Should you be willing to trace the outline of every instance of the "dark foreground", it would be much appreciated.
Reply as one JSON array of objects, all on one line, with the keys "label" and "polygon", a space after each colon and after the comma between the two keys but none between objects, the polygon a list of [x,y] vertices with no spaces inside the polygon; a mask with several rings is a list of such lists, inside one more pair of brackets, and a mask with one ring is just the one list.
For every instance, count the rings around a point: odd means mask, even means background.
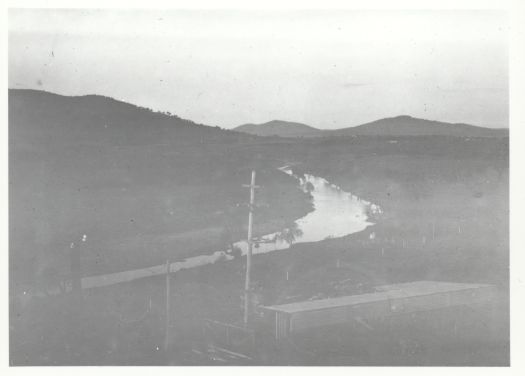
[{"label": "dark foreground", "polygon": [[[168,365],[240,364],[297,365],[509,365],[508,236],[508,139],[471,139],[439,137],[400,138],[394,143],[387,139],[365,137],[339,140],[312,140],[255,144],[246,148],[250,155],[257,155],[259,161],[272,160],[271,164],[298,163],[297,168],[326,178],[344,189],[381,206],[384,213],[373,220],[376,224],[361,233],[311,244],[296,244],[289,250],[255,257],[253,277],[261,305],[365,292],[377,285],[423,279],[496,284],[500,293],[491,306],[470,310],[436,312],[372,323],[373,330],[361,327],[323,328],[293,337],[285,343],[277,344],[262,330],[253,360],[227,359],[207,355],[208,341],[203,330],[203,319],[211,319],[228,322],[240,322],[245,259],[183,271],[171,276],[169,342],[165,349],[165,279],[157,277],[85,292],[81,300],[70,294],[45,297],[26,297],[10,289],[10,356],[12,365]],[[266,224],[279,213],[267,211],[264,217],[256,217],[256,224]],[[309,210],[306,196],[304,210],[295,205],[295,214]]]}]

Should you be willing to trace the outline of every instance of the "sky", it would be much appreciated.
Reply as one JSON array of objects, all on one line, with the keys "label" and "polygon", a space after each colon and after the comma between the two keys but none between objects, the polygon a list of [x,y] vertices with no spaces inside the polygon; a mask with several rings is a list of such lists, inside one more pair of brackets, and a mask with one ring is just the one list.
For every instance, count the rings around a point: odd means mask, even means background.
[{"label": "sky", "polygon": [[391,116],[406,115],[428,119],[493,127],[508,127],[508,26],[506,13],[501,11],[446,11],[266,10],[61,10],[9,9],[8,79],[10,88],[39,89],[65,95],[99,94],[162,111],[167,111],[198,123],[229,128],[246,123],[261,123],[276,119],[300,122],[324,129],[344,128]]}]

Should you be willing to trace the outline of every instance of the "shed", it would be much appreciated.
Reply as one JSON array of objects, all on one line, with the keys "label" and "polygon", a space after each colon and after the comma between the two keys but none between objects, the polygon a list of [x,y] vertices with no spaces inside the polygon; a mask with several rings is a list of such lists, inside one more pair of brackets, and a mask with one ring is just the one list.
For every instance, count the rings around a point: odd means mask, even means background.
[{"label": "shed", "polygon": [[414,282],[386,285],[376,287],[376,292],[356,295],[317,300],[297,302],[288,304],[261,307],[262,311],[274,326],[276,339],[281,339],[292,333],[322,326],[338,324],[362,319],[383,317],[396,314],[411,313],[485,302],[492,300],[496,291],[495,286],[486,284],[473,284],[430,281],[417,281]]}]

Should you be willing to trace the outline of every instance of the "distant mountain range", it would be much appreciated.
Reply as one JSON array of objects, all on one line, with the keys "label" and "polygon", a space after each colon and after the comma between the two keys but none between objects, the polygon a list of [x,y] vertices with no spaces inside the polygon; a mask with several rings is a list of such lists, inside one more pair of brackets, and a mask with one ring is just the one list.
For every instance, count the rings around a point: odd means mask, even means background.
[{"label": "distant mountain range", "polygon": [[289,122],[276,120],[261,124],[247,124],[236,127],[234,130],[260,136],[301,137],[330,137],[353,136],[429,136],[433,135],[446,136],[469,137],[507,137],[509,133],[508,129],[499,129],[487,128],[461,123],[449,123],[416,118],[405,115],[395,117],[382,119],[357,126],[333,130],[324,130],[312,127],[306,124]]},{"label": "distant mountain range", "polygon": [[251,123],[242,125],[234,128],[234,130],[260,136],[270,136],[293,137],[309,137],[322,135],[323,131],[319,129],[301,123],[276,120],[274,120],[263,124],[253,124]]},{"label": "distant mountain range", "polygon": [[366,135],[371,136],[416,136],[439,135],[466,137],[506,137],[509,133],[508,129],[492,129],[460,123],[456,124],[415,118],[407,115],[383,119],[357,126],[333,130],[323,130],[301,123],[277,120],[261,124],[245,124],[229,130],[198,124],[174,115],[162,113],[99,95],[92,95],[69,97],[42,91],[9,89],[9,100],[10,144],[20,147],[30,142],[33,149],[38,145],[49,150],[54,145],[60,146],[86,144],[139,145],[166,144],[219,143],[240,142],[252,140],[257,136],[302,137],[334,137]]}]

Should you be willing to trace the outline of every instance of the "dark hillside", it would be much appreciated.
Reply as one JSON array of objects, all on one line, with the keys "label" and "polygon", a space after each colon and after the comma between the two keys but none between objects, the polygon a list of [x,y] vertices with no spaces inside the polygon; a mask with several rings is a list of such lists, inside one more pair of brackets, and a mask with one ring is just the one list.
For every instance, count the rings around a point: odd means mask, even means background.
[{"label": "dark hillside", "polygon": [[41,91],[29,90],[9,90],[9,98],[10,146],[20,148],[30,144],[31,151],[40,146],[47,150],[53,145],[64,147],[71,145],[77,146],[81,144],[122,146],[163,144],[168,145],[220,142],[224,143],[249,140],[250,136],[203,125],[171,115],[158,112],[98,95],[91,95],[76,97],[63,96]]}]

